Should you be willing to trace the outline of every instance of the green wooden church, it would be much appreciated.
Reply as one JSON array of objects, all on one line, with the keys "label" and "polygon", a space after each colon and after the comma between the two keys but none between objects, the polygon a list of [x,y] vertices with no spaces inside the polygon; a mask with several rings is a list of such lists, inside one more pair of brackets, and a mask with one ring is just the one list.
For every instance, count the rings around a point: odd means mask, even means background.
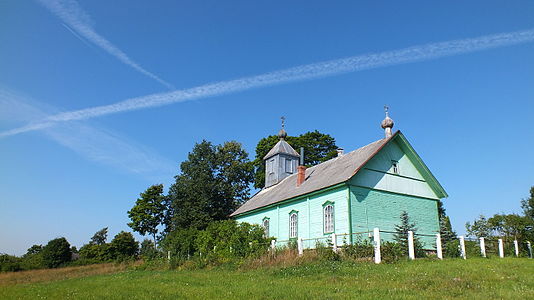
[{"label": "green wooden church", "polygon": [[[396,225],[400,223],[400,214],[404,211],[408,212],[411,221],[415,223],[419,233],[430,235],[421,239],[425,248],[432,249],[435,238],[429,236],[439,233],[438,208],[438,201],[448,195],[401,132],[391,132],[394,124],[386,109],[386,116],[380,125],[385,131],[385,137],[353,151],[345,154],[340,150],[337,157],[309,168],[299,164],[300,155],[285,141],[286,133],[283,127],[279,133],[279,141],[264,158],[266,166],[265,187],[253,196],[233,213],[232,217],[239,221],[263,225],[267,235],[281,241],[287,241],[298,238],[308,241],[319,240],[329,238],[333,232],[341,239],[338,243],[349,243],[378,227],[382,231],[394,231]],[[393,238],[392,234],[384,234],[381,239],[388,240]],[[309,242],[303,247],[314,247],[315,243]]]}]

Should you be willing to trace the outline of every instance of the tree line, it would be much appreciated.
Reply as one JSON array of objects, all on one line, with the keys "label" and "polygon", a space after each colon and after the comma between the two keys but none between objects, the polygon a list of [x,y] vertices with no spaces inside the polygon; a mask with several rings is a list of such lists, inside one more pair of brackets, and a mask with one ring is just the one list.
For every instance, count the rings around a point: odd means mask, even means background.
[{"label": "tree line", "polygon": [[466,229],[468,236],[489,238],[501,238],[506,242],[517,240],[522,242],[526,241],[530,241],[534,243],[534,185],[530,190],[529,196],[521,201],[522,214],[495,214],[488,218],[483,215],[481,215],[471,223],[472,222],[466,222]]}]

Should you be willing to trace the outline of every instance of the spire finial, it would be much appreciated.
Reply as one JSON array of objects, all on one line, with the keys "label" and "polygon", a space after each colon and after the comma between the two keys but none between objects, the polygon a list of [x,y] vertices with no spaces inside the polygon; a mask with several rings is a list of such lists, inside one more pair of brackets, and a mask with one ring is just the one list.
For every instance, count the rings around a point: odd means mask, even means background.
[{"label": "spire finial", "polygon": [[389,117],[389,106],[385,105],[384,104],[385,118],[381,123],[381,127],[385,130],[385,137],[388,138],[392,136],[392,129],[394,125],[394,121]]},{"label": "spire finial", "polygon": [[287,119],[283,116],[279,119],[281,119],[281,129],[278,134],[278,137],[281,139],[285,139],[287,136],[287,134],[285,130],[285,119]]}]

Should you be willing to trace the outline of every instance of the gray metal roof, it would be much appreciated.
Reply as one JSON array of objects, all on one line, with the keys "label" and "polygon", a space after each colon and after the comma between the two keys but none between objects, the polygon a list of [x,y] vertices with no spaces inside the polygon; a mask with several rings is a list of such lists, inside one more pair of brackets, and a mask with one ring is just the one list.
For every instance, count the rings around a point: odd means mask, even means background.
[{"label": "gray metal roof", "polygon": [[[235,211],[231,216],[241,214],[259,208],[312,192],[344,182],[348,180],[355,175],[358,170],[382,148],[392,137],[386,139],[382,139],[346,154],[329,160],[320,164],[311,167],[306,170],[306,180],[297,188],[296,181],[297,174],[290,175],[276,185],[263,189],[256,194]],[[265,157],[269,158],[269,154]],[[280,143],[285,141],[281,140]]]},{"label": "gray metal roof", "polygon": [[265,160],[277,154],[282,153],[287,154],[293,156],[300,157],[300,156],[284,139],[280,139],[278,143],[271,149],[263,159]]}]

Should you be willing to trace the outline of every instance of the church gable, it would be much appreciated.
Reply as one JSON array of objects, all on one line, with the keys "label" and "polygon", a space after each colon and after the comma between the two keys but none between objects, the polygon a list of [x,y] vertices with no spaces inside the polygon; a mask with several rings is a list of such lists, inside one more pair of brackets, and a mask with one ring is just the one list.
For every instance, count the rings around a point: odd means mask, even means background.
[{"label": "church gable", "polygon": [[406,139],[402,133],[397,132],[390,141],[373,156],[357,173],[349,182],[354,185],[403,194],[434,199],[438,199],[447,197],[446,193]]}]

